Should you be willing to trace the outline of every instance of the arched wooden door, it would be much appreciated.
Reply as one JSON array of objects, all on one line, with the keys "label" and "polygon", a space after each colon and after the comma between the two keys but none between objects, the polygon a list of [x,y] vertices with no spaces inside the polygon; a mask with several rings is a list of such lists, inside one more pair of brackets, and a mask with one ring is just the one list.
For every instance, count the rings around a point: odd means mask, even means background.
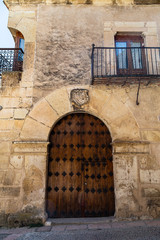
[{"label": "arched wooden door", "polygon": [[115,208],[114,193],[113,170],[111,137],[108,129],[101,120],[91,115],[82,113],[75,113],[67,116],[60,120],[53,129],[50,135],[49,160],[48,165],[48,175],[47,198],[47,212],[49,217],[101,217],[114,215]]}]

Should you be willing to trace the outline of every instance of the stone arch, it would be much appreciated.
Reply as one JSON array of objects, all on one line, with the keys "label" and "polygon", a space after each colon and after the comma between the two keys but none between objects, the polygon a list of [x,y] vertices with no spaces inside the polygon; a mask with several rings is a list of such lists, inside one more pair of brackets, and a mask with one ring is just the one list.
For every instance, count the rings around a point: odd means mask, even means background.
[{"label": "stone arch", "polygon": [[19,39],[21,39],[19,38],[24,39],[24,36],[21,31],[17,30],[18,29],[12,28],[10,27],[9,29],[14,39],[15,43],[15,48],[19,48]]},{"label": "stone arch", "polygon": [[[91,114],[101,119],[108,127],[110,131],[113,140],[130,141],[136,141],[140,140],[139,128],[137,123],[135,119],[130,111],[125,104],[122,99],[119,99],[116,93],[110,91],[106,89],[102,90],[91,86],[83,86],[84,88],[89,90],[89,95],[90,99],[87,104],[83,105],[82,110]],[[70,100],[70,93],[72,89],[81,87],[73,86],[71,87],[65,87],[58,89],[54,91],[50,94],[38,101],[30,112],[25,120],[20,137],[22,141],[48,141],[48,137],[52,127],[55,122],[63,116],[74,111],[72,104]]]},{"label": "stone arch", "polygon": [[[129,195],[134,183],[134,188],[137,195],[137,185],[138,153],[146,153],[148,146],[141,142],[138,125],[134,117],[127,106],[125,91],[121,90],[121,95],[116,93],[120,91],[115,89],[112,91],[103,86],[103,90],[97,87],[89,86],[70,86],[68,87],[64,87],[56,90],[51,93],[37,102],[26,117],[20,136],[19,142],[15,142],[12,147],[14,152],[21,154],[22,150],[25,157],[26,161],[30,160],[30,164],[37,164],[41,163],[39,167],[43,174],[41,181],[42,185],[42,192],[36,193],[35,203],[41,199],[40,211],[41,211],[44,219],[46,219],[45,199],[46,179],[47,170],[46,167],[47,155],[48,157],[47,147],[50,133],[52,128],[56,123],[60,119],[64,116],[74,112],[74,110],[70,98],[70,93],[72,89],[89,89],[89,102],[82,106],[81,112],[82,111],[98,118],[107,126],[110,132],[113,143],[113,166],[114,174],[115,196],[115,212],[116,216],[126,217],[129,211],[125,209],[130,209],[130,213],[137,211],[137,206],[133,197]],[[124,176],[127,183],[124,188],[121,188],[121,180]],[[30,204],[30,197],[31,193],[24,205]],[[130,196],[130,201],[132,205],[128,204],[128,196]],[[131,155],[134,151],[136,155]],[[127,169],[131,169],[129,174]]]}]

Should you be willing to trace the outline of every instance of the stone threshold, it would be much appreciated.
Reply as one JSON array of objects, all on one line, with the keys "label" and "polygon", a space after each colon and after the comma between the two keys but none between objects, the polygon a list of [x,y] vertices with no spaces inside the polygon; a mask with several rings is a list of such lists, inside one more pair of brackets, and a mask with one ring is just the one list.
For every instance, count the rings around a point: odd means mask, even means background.
[{"label": "stone threshold", "polygon": [[[115,216],[111,216],[109,217],[102,217],[78,218],[48,218],[44,224],[44,226],[48,226],[65,225],[80,225],[97,224],[102,224],[117,223],[134,222],[151,221],[155,221],[158,219],[153,219],[153,218],[148,216],[144,216],[141,218],[137,217],[129,218],[116,218]],[[158,220],[160,220],[159,217]]]},{"label": "stone threshold", "polygon": [[102,217],[86,218],[48,218],[45,223],[45,226],[49,226],[62,225],[75,225],[92,224],[100,224],[116,222],[119,220],[117,219],[113,216],[109,217]]}]

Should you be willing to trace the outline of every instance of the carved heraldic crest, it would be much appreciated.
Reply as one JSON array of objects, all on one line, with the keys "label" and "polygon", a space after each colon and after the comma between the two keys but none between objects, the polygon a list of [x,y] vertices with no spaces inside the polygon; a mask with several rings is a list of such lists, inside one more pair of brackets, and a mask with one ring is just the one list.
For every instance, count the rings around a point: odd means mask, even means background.
[{"label": "carved heraldic crest", "polygon": [[85,89],[73,89],[71,92],[71,100],[72,104],[80,107],[85,104],[89,102],[89,90]]}]

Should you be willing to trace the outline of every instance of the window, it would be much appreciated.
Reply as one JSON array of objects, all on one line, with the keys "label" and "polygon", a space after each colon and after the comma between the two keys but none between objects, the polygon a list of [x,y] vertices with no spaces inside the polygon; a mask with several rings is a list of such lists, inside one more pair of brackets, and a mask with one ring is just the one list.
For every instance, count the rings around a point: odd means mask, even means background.
[{"label": "window", "polygon": [[142,37],[137,35],[116,35],[115,40],[116,51],[117,67],[117,73],[120,75],[127,75],[127,74],[131,75],[135,75],[142,74],[146,72],[145,61],[145,54],[143,46],[144,46],[144,41]]}]

